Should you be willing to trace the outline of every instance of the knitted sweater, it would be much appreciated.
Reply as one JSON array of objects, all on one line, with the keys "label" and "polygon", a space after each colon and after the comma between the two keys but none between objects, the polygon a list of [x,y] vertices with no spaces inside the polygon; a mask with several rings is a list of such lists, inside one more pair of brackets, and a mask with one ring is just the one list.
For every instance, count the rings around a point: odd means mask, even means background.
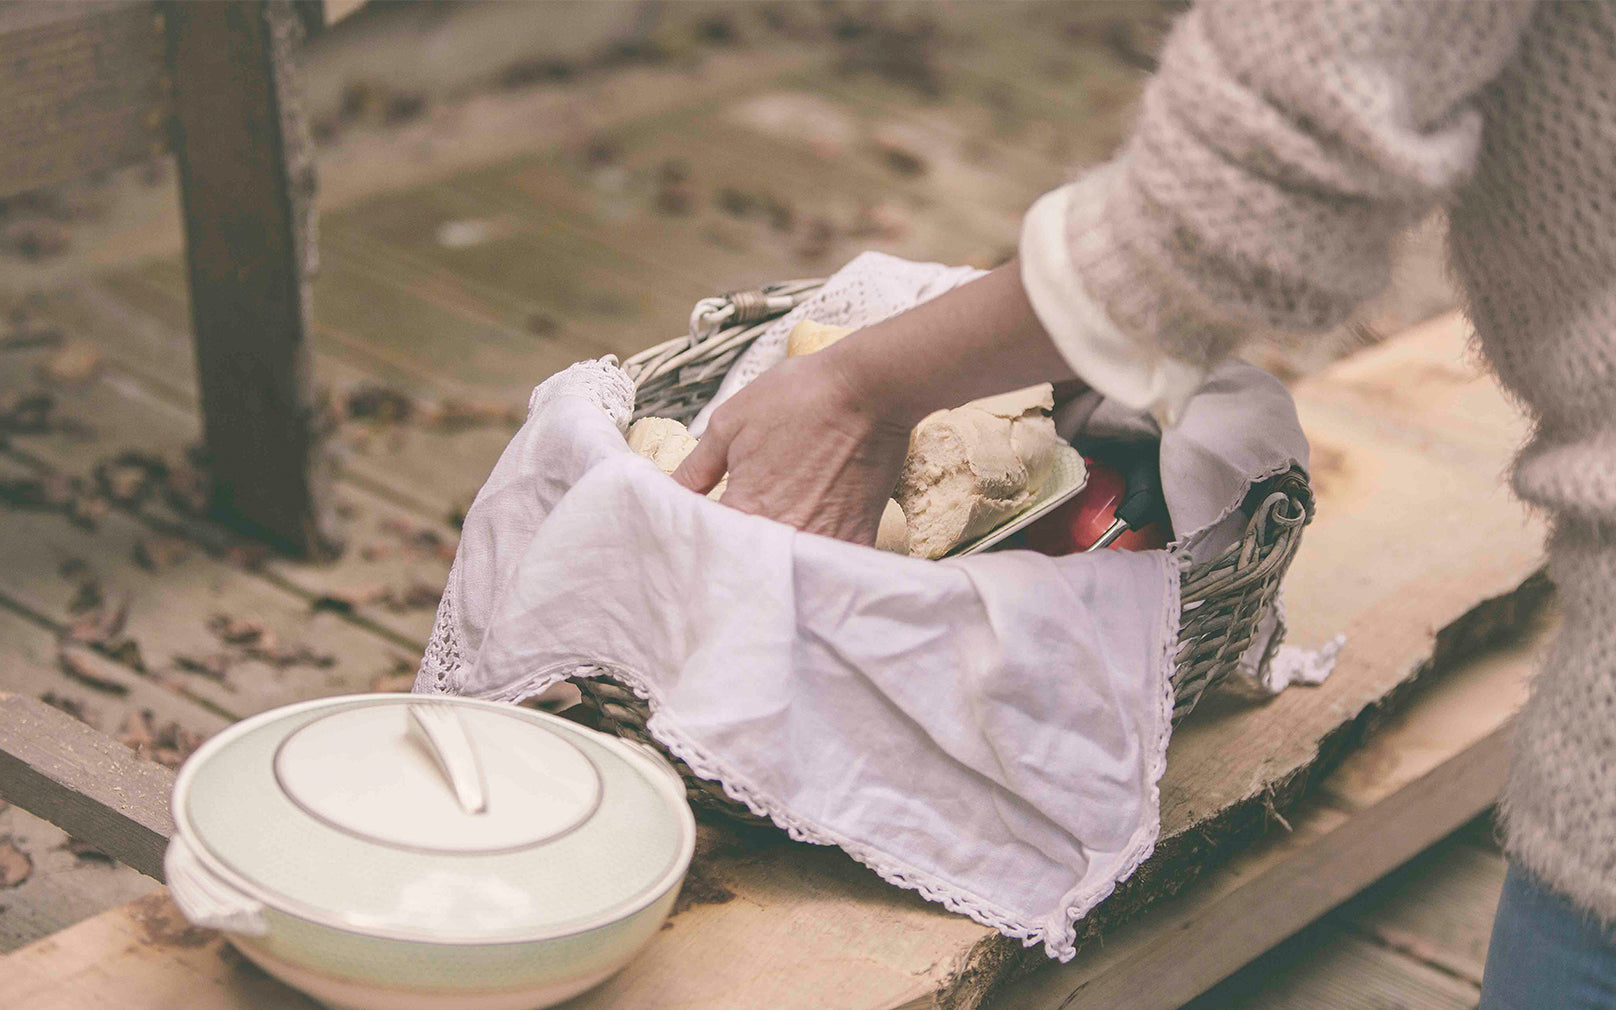
[{"label": "knitted sweater", "polygon": [[1160,71],[1146,89],[1135,133],[1115,162],[1045,199],[1028,216],[1022,244],[1023,274],[1035,310],[1076,370],[1103,392],[1171,413],[1209,365],[1256,331],[1323,332],[1385,284],[1395,234],[1440,204],[1449,209],[1449,255],[1481,344],[1500,381],[1528,412],[1535,428],[1513,471],[1517,494],[1551,516],[1550,569],[1565,610],[1564,627],[1518,725],[1513,769],[1501,806],[1508,852],[1543,881],[1608,921],[1616,921],[1616,3],[1399,0],[1243,0],[1198,6],[1182,18],[1165,46]]}]

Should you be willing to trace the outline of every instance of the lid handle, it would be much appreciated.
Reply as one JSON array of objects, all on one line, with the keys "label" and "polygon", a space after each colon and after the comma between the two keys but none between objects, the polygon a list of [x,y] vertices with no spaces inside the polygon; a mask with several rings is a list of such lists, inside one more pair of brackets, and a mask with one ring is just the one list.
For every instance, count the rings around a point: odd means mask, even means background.
[{"label": "lid handle", "polygon": [[408,705],[408,730],[410,736],[424,746],[448,781],[463,809],[470,814],[481,814],[487,811],[486,792],[482,770],[462,720],[451,704],[426,702]]}]

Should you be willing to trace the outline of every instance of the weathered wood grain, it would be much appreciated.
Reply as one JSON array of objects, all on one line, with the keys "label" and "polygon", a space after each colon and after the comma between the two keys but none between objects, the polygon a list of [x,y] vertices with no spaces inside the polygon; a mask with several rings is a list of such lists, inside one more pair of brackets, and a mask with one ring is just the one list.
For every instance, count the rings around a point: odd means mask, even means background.
[{"label": "weathered wood grain", "polygon": [[1335,1010],[1379,1010],[1390,1007],[1424,1010],[1472,1010],[1479,994],[1475,986],[1357,937],[1327,934],[1317,946],[1299,945],[1286,963],[1269,966],[1186,1006],[1182,1010],[1312,1010],[1326,1006]]},{"label": "weathered wood grain", "polygon": [[[239,718],[281,704],[319,696],[367,690],[373,678],[417,657],[412,650],[334,613],[311,611],[308,597],[195,549],[162,571],[149,571],[135,560],[137,545],[154,531],[129,516],[114,511],[98,520],[95,531],[84,530],[51,513],[7,510],[0,528],[0,598],[64,631],[82,616],[73,605],[85,581],[94,580],[109,609],[128,599],[127,621],[119,637],[134,642],[142,668],[218,711]],[[307,653],[306,658],[281,663],[271,655],[255,655],[246,647],[225,642],[210,624],[218,615],[261,624],[278,651]],[[221,655],[228,657],[220,676],[196,671],[193,665]],[[0,456],[0,474],[15,477],[38,473]],[[65,563],[76,563],[85,574],[60,575]]]},{"label": "weathered wood grain", "polygon": [[1346,904],[1331,920],[1338,927],[1363,934],[1383,946],[1481,985],[1492,928],[1508,864],[1503,855],[1455,839],[1409,863],[1365,894]]},{"label": "weathered wood grain", "polygon": [[[429,596],[404,607],[401,599],[380,599],[380,592],[406,593],[412,586],[435,591],[444,583],[458,533],[443,522],[428,520],[349,481],[339,481],[338,503],[350,549],[337,561],[320,563],[275,556],[263,561],[264,571],[294,592],[305,609],[324,596],[336,604],[351,604],[354,615],[418,652],[425,642],[436,609]],[[62,430],[15,438],[14,444],[28,456],[56,473],[77,476],[93,484],[96,465],[131,450],[172,460],[180,460],[199,437],[195,414],[152,389],[146,376],[125,372],[120,359],[107,362],[95,377],[77,387],[54,391],[59,414],[73,421]],[[190,555],[203,555],[240,540],[209,521],[174,512],[154,493],[138,509],[153,525],[142,535],[137,524],[120,526],[138,537],[186,539]],[[0,395],[29,388],[11,380],[26,377],[52,353],[47,350],[34,354],[12,353],[15,368],[0,377]],[[385,433],[375,439],[383,452],[396,453]],[[54,572],[34,573],[32,581],[55,582]],[[73,332],[93,338],[97,333],[75,322]],[[218,604],[227,609],[234,605],[226,597]],[[12,472],[19,476],[32,471],[26,467]],[[118,567],[127,568],[129,559],[119,559]],[[438,436],[451,444],[457,436]],[[404,431],[405,438],[422,433]],[[436,548],[425,542],[436,537]]]},{"label": "weathered wood grain", "polygon": [[0,839],[6,839],[29,857],[33,869],[25,881],[0,891],[0,954],[8,953],[116,907],[122,906],[159,888],[161,884],[135,870],[99,857],[80,854],[81,850],[69,845],[70,834],[17,806],[9,804],[0,808]]},{"label": "weathered wood grain", "polygon": [[322,555],[334,540],[329,501],[330,460],[323,447],[313,385],[308,283],[314,260],[312,151],[292,93],[290,50],[297,20],[286,0],[253,0],[234,4],[170,4],[165,7],[169,64],[172,68],[176,157],[180,168],[188,273],[206,444],[214,478],[214,511],[300,555]]},{"label": "weathered wood grain", "polygon": [[[1050,1007],[1176,1007],[1239,964],[1404,856],[1420,837],[1437,836],[1490,801],[1502,772],[1500,739],[1546,636],[1543,632],[1454,669],[1425,689],[1323,782],[1326,788],[1293,811],[1292,831],[1280,833],[1218,870],[1194,888],[1107,935],[1106,942],[1059,972],[1077,969],[1083,978],[1071,1000],[1063,987]],[[753,849],[731,838],[716,849],[704,844],[699,892],[720,901],[685,910],[629,970],[637,985],[614,983],[579,999],[582,1007],[748,1007],[777,1005],[925,1010],[976,1003],[940,1001],[940,966],[921,960],[945,937],[961,945],[980,933],[964,920],[940,914],[911,895],[882,886],[836,852],[798,847]],[[135,924],[158,908],[156,898],[109,912],[0,962],[0,979],[13,979],[41,1010],[104,993],[152,992],[214,1009],[296,1006],[294,994],[274,989],[221,948],[205,943],[206,957],[126,941]],[[992,1010],[1035,1010],[1048,978],[1035,976],[990,1004]],[[843,955],[828,957],[820,934],[831,921]],[[159,997],[140,997],[128,1010],[157,1010]],[[1411,978],[1423,981],[1428,973],[1416,965]],[[94,973],[78,968],[99,958]],[[1331,974],[1353,974],[1348,964]]]},{"label": "weathered wood grain", "polygon": [[59,2],[44,4],[8,4],[0,8],[0,132],[0,197],[78,178],[94,172],[144,160],[167,150],[166,128],[169,111],[160,16],[151,2]]},{"label": "weathered wood grain", "polygon": [[[1552,616],[1531,622],[1519,640],[1484,653],[1416,689],[1406,708],[1391,715],[1319,785],[1319,789],[1286,814],[1288,829],[1279,830],[1182,892],[1107,934],[1102,942],[1068,965],[1047,967],[1007,987],[984,1005],[984,1010],[1173,1010],[1491,805],[1506,773],[1510,723],[1558,625]],[[1408,907],[1394,904],[1376,920],[1377,905],[1356,913],[1349,904],[1341,917],[1361,919],[1369,930],[1384,922],[1413,933]]]},{"label": "weathered wood grain", "polygon": [[46,819],[144,874],[162,880],[162,856],[174,827],[168,804],[175,774],[160,765],[142,759],[118,742],[51,706],[26,696],[0,691],[0,796]]}]

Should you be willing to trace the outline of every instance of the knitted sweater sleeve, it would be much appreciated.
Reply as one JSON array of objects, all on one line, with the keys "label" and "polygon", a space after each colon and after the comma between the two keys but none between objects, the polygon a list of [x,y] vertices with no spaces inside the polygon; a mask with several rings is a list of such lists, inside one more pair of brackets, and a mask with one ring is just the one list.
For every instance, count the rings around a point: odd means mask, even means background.
[{"label": "knitted sweater sleeve", "polygon": [[1181,18],[1167,41],[1158,73],[1146,88],[1134,134],[1114,161],[1039,201],[1023,223],[1022,273],[1034,309],[1078,374],[1106,394],[1171,415],[1208,369],[1248,335],[1263,332],[1317,333],[1334,326],[1387,282],[1392,238],[1463,184],[1481,143],[1481,118],[1473,99],[1510,59],[1533,8],[1530,0],[1223,0],[1199,4]]}]

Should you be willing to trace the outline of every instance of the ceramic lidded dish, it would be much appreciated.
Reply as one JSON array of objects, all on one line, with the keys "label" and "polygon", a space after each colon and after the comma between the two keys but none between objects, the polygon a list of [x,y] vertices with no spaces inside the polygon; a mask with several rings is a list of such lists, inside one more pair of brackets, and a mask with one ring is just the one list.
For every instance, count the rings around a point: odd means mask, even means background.
[{"label": "ceramic lidded dish", "polygon": [[559,1002],[601,981],[622,966],[656,933],[671,909],[694,849],[695,826],[681,783],[665,762],[646,750],[545,713],[495,703],[392,694],[348,696],[281,707],[236,724],[208,741],[181,769],[172,799],[176,830],[165,859],[173,901],[194,923],[223,930],[240,952],[272,974],[334,1007],[398,1010],[526,1010]]}]

